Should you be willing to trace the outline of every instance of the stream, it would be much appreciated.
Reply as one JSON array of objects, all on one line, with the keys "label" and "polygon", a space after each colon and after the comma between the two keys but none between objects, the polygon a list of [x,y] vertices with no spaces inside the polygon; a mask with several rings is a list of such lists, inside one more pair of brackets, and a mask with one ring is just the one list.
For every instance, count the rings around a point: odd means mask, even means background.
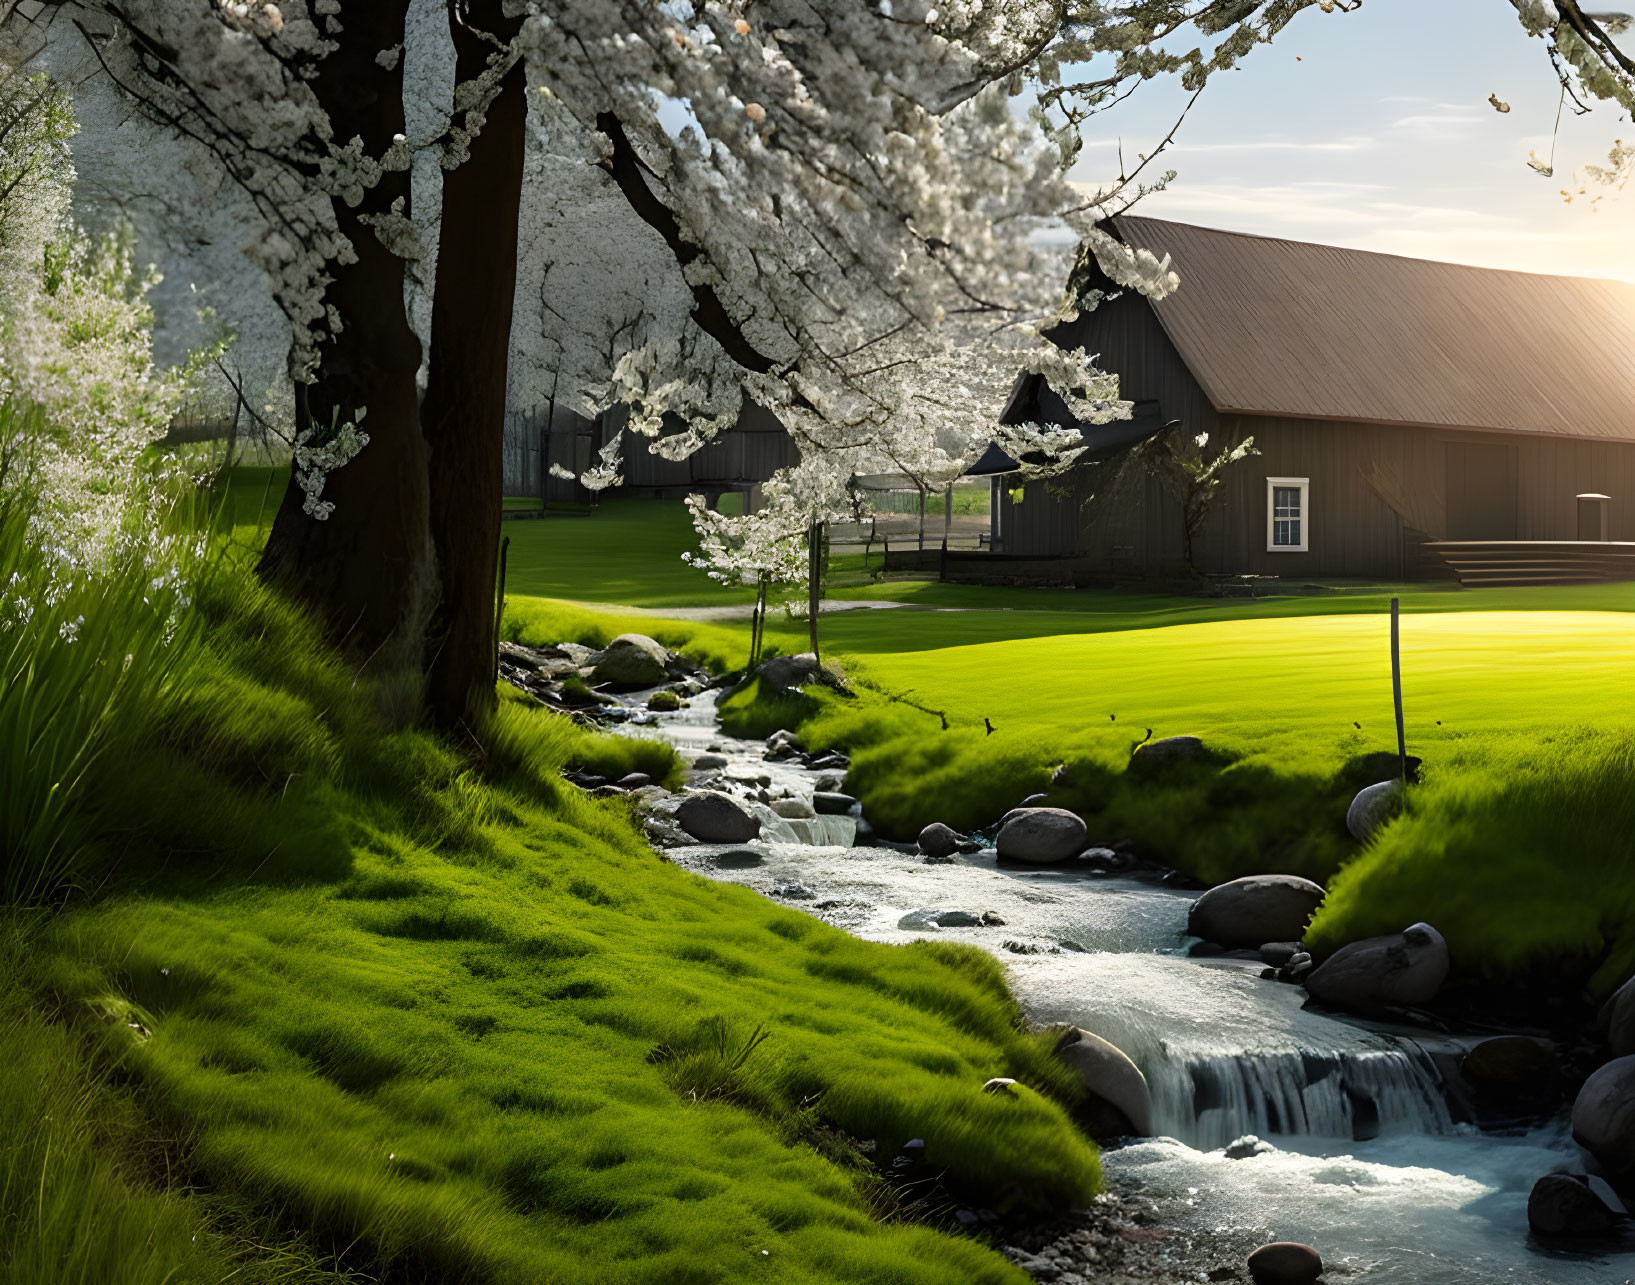
[{"label": "stream", "polygon": [[[1437,1066],[1462,1052],[1459,1040],[1357,1025],[1303,1009],[1303,988],[1259,978],[1259,964],[1188,958],[1187,913],[1195,894],[1132,879],[998,866],[991,849],[936,865],[889,847],[854,847],[854,818],[783,819],[757,796],[809,798],[824,772],[763,759],[763,743],[729,738],[716,728],[716,691],[706,691],[679,712],[640,715],[621,730],[668,739],[688,763],[707,751],[726,758],[726,768],[690,773],[687,788],[718,788],[751,802],[764,830],[751,845],[688,845],[666,851],[677,864],[713,878],[737,882],[871,940],[897,944],[932,935],[975,944],[998,956],[1030,1022],[1076,1024],[1115,1043],[1141,1067],[1150,1087],[1157,1136],[1103,1152],[1109,1182],[1152,1198],[1169,1224],[1237,1240],[1297,1240],[1316,1246],[1327,1262],[1327,1279],[1382,1285],[1628,1285],[1635,1277],[1635,1254],[1554,1252],[1530,1241],[1525,1204],[1535,1179],[1577,1158],[1563,1120],[1525,1135],[1500,1135],[1455,1122]],[[937,929],[914,914],[924,910],[996,914],[1004,925]],[[1228,1160],[1223,1147],[1252,1133],[1276,1149]],[[646,692],[622,698],[639,707]]]}]

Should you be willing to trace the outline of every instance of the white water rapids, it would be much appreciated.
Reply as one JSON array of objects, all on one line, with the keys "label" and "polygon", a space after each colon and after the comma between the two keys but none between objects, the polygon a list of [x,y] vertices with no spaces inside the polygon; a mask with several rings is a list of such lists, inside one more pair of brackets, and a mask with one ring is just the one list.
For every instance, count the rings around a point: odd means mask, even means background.
[{"label": "white water rapids", "polygon": [[[1174,1222],[1314,1244],[1329,1265],[1326,1280],[1389,1285],[1631,1285],[1635,1254],[1560,1254],[1529,1240],[1526,1196],[1539,1175],[1573,1165],[1577,1154],[1561,1122],[1527,1136],[1499,1136],[1454,1123],[1432,1053],[1458,1052],[1304,1010],[1302,988],[1258,978],[1258,966],[1187,958],[1185,928],[1191,894],[1131,880],[997,867],[991,850],[938,866],[884,847],[850,847],[856,822],[847,817],[788,822],[761,805],[763,836],[724,861],[722,845],[672,849],[671,859],[702,874],[747,885],[871,940],[902,942],[933,935],[977,944],[999,957],[1030,1021],[1073,1023],[1108,1039],[1135,1060],[1149,1080],[1158,1137],[1104,1152],[1103,1165],[1114,1182],[1142,1188]],[[693,783],[743,794],[759,788],[809,799],[820,772],[763,760],[760,742],[735,741],[716,730],[713,691],[631,733],[663,736],[689,761],[710,748],[728,759],[728,768]],[[1004,926],[913,928],[899,922],[919,910],[992,912]],[[1243,1159],[1227,1160],[1222,1147],[1244,1134],[1258,1134],[1277,1149]]]}]

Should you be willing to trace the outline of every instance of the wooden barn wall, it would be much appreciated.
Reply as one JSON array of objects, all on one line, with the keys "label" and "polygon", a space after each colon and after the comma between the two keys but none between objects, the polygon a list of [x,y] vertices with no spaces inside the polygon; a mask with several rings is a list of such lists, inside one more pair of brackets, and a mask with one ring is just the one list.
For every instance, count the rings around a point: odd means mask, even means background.
[{"label": "wooden barn wall", "polygon": [[1119,397],[1132,401],[1156,400],[1165,419],[1178,419],[1188,433],[1207,432],[1213,437],[1219,430],[1219,417],[1211,402],[1166,335],[1149,301],[1134,292],[1127,292],[1086,314],[1065,329],[1058,342],[1099,355],[1098,366],[1119,376]]},{"label": "wooden barn wall", "polygon": [[[999,496],[998,524],[1005,553],[1051,556],[1078,551],[1088,554],[1095,567],[1141,574],[1150,566],[1181,561],[1181,537],[1168,529],[1175,525],[1174,506],[1155,481],[1146,482],[1090,531],[1090,511],[1083,502],[1090,487],[1086,478],[1076,474],[1069,479],[1027,484],[1021,503],[1013,503],[1008,489]],[[1178,419],[1189,433],[1206,432],[1217,442],[1222,429],[1220,417],[1164,332],[1148,300],[1133,292],[1125,292],[1060,330],[1053,338],[1064,346],[1099,354],[1099,367],[1119,376],[1121,398],[1132,401],[1156,400],[1165,419]]]},{"label": "wooden barn wall", "polygon": [[798,462],[798,450],[779,420],[764,408],[753,404],[747,405],[736,426],[686,459],[669,461],[649,451],[649,439],[626,431],[623,441],[625,489],[631,491],[729,483],[764,483],[779,468],[791,467]]},{"label": "wooden barn wall", "polygon": [[[1576,540],[1576,494],[1593,491],[1609,495],[1609,539],[1635,541],[1635,444],[1255,416],[1226,416],[1220,430],[1231,440],[1252,435],[1260,453],[1231,468],[1196,544],[1197,563],[1203,572],[1309,578],[1418,578],[1435,566],[1420,562],[1421,540],[1447,538],[1449,445],[1488,445],[1515,452],[1515,539]],[[1028,486],[1022,504],[1004,503],[1004,518],[1016,536],[1007,551],[1039,555],[1077,551],[1081,579],[1171,575],[1183,565],[1179,508],[1153,478],[1141,478],[1118,494],[1090,497],[1087,479],[1078,478],[1074,495],[1062,499],[1037,482]],[[1309,477],[1308,552],[1271,552],[1266,547],[1267,477]]]}]

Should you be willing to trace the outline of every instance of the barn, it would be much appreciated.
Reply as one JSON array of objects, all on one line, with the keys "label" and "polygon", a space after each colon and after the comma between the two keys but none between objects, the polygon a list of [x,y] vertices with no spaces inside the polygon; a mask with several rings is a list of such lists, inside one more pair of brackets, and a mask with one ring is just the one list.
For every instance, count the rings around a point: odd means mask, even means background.
[{"label": "barn", "polygon": [[[1182,287],[1156,303],[1091,271],[1106,300],[1053,337],[1097,354],[1148,424],[1209,435],[1211,448],[1252,436],[1260,453],[1232,466],[1193,549],[1197,570],[1216,575],[1408,579],[1459,574],[1470,583],[1533,583],[1635,575],[1635,523],[1635,284],[1469,267],[1124,216],[1113,225],[1126,244],[1172,256]],[[1163,577],[1184,569],[1180,507],[1151,475],[1108,488],[1106,466],[1090,466],[1048,483],[994,479],[990,559],[961,555],[955,575],[1078,581]],[[1065,407],[1035,380],[1021,383],[1006,416],[1069,422]]]}]

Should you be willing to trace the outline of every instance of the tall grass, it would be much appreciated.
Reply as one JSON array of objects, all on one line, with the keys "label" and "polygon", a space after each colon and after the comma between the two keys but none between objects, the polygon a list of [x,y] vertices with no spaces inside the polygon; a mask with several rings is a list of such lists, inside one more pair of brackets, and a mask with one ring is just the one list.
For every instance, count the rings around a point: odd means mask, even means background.
[{"label": "tall grass", "polygon": [[[0,894],[9,902],[40,900],[59,892],[98,822],[98,773],[119,771],[139,743],[173,685],[184,680],[198,653],[199,627],[186,606],[202,564],[190,536],[132,531],[94,564],[48,544],[36,519],[35,496],[15,473],[0,509]],[[32,430],[34,415],[0,403],[0,441]],[[124,504],[128,497],[112,494],[109,504]]]}]

